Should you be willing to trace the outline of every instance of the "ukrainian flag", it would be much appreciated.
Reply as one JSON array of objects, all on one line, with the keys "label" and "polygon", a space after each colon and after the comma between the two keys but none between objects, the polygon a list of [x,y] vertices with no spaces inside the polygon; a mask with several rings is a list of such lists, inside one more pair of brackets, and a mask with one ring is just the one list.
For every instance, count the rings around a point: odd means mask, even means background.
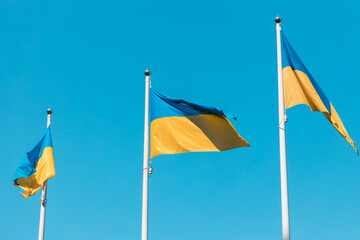
[{"label": "ukrainian flag", "polygon": [[150,118],[151,124],[151,154],[150,158],[163,154],[172,154],[188,152],[213,151],[223,151],[239,147],[249,147],[249,143],[240,136],[226,117],[222,110],[215,107],[197,104],[183,100],[170,98],[150,89],[150,108],[151,114]]},{"label": "ukrainian flag", "polygon": [[52,142],[50,132],[50,128],[47,128],[43,135],[39,141],[34,148],[27,153],[22,160],[13,178],[13,184],[26,191],[22,196],[26,198],[30,196],[35,194],[47,180],[54,176],[55,176],[55,172]]},{"label": "ukrainian flag", "polygon": [[301,61],[283,33],[281,33],[282,45],[282,55],[283,71],[282,69],[283,77],[284,91],[285,107],[286,109],[299,104],[305,104],[313,111],[322,112],[339,133],[350,143],[358,154],[360,154],[356,148],[354,143],[348,134],[341,120],[332,104],[328,99],[315,80]]}]

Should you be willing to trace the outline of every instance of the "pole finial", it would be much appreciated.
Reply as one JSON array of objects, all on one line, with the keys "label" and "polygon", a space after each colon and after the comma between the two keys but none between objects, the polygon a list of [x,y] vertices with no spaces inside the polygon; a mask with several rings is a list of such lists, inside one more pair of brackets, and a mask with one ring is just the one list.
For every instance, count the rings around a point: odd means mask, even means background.
[{"label": "pole finial", "polygon": [[46,113],[51,115],[53,112],[53,110],[49,107],[46,112],[48,112]]},{"label": "pole finial", "polygon": [[279,22],[280,24],[282,20],[279,16],[278,14],[274,20],[276,24],[277,23],[278,24]]},{"label": "pole finial", "polygon": [[150,70],[148,69],[150,68],[147,68],[144,73],[146,77],[147,76],[150,76],[151,74]]}]

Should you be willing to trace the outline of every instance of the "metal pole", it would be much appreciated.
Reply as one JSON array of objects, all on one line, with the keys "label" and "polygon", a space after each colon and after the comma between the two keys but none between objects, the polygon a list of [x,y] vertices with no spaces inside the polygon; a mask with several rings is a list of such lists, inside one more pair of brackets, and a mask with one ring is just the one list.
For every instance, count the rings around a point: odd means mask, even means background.
[{"label": "metal pole", "polygon": [[[39,235],[38,239],[40,240],[44,240],[45,221],[46,204],[47,198],[47,182],[44,182],[44,184],[42,190],[41,203],[40,216],[39,231]],[[51,115],[53,112],[51,108],[50,108],[46,110],[48,115],[47,118],[47,127],[50,127],[51,123]]]},{"label": "metal pole", "polygon": [[288,201],[288,193],[287,172],[286,149],[285,123],[287,120],[284,103],[284,90],[283,85],[282,66],[281,43],[281,38],[280,34],[281,28],[281,19],[278,15],[275,19],[276,24],[277,44],[278,81],[278,93],[279,115],[279,125],[280,159],[281,183],[281,196],[282,218],[282,222],[283,240],[290,240],[289,206]]},{"label": "metal pole", "polygon": [[148,190],[149,172],[149,99],[150,77],[151,73],[148,68],[144,73],[145,75],[146,88],[145,89],[145,109],[144,132],[144,144],[143,167],[143,188],[142,211],[142,226],[141,239],[143,240],[147,240],[148,238],[148,194],[149,188]]}]

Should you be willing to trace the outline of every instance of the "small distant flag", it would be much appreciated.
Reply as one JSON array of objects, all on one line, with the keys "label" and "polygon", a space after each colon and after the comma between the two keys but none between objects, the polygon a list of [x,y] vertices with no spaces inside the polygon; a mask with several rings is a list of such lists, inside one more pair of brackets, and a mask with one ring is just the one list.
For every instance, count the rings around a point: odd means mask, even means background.
[{"label": "small distant flag", "polygon": [[188,152],[215,151],[223,151],[240,147],[246,147],[250,146],[248,142],[239,135],[226,117],[223,111],[213,106],[197,104],[180,99],[173,99],[163,95],[156,91],[150,89],[150,109],[151,135],[150,139],[151,145],[150,154],[150,158],[163,154],[172,154]]},{"label": "small distant flag", "polygon": [[50,132],[49,126],[45,131],[43,135],[34,148],[25,155],[17,169],[13,179],[13,184],[18,187],[26,191],[23,195],[23,193],[20,194],[25,198],[34,195],[43,185],[46,181],[55,175],[54,159],[53,154],[53,149],[51,137]]},{"label": "small distant flag", "polygon": [[357,154],[360,154],[356,148],[354,143],[348,134],[341,120],[332,104],[328,99],[315,80],[303,64],[290,44],[282,31],[281,30],[282,50],[282,61],[283,67],[282,71],[283,75],[284,93],[285,107],[286,109],[299,104],[306,104],[313,111],[322,112],[339,133],[353,146]]}]

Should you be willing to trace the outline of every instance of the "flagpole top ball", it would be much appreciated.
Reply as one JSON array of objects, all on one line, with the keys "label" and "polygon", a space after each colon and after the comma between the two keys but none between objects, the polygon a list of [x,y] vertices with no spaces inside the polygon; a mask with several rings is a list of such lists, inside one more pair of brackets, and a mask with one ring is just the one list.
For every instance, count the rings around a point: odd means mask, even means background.
[{"label": "flagpole top ball", "polygon": [[147,68],[144,73],[145,75],[146,76],[150,76],[151,74],[150,70]]},{"label": "flagpole top ball", "polygon": [[277,15],[274,21],[276,21],[274,22],[278,24],[279,22],[280,24],[282,20],[280,20],[282,19],[278,16]]},{"label": "flagpole top ball", "polygon": [[50,108],[47,109],[47,114],[52,114],[53,112],[54,111]]}]

